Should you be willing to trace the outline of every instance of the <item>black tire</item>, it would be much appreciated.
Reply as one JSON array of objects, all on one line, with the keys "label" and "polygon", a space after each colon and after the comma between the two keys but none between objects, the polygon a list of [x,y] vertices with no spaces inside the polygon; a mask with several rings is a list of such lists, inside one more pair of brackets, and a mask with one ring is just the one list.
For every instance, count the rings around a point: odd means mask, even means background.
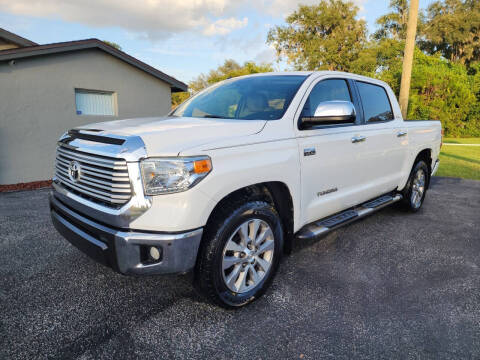
[{"label": "black tire", "polygon": [[[196,289],[210,301],[225,308],[238,308],[247,304],[260,297],[270,285],[278,267],[282,253],[284,239],[281,221],[276,209],[269,203],[262,201],[251,201],[243,202],[239,201],[224,207],[216,212],[205,228],[204,235],[197,260],[194,283]],[[259,220],[264,228],[270,229],[273,234],[273,256],[270,254],[270,266],[267,272],[262,273],[264,277],[250,290],[246,287],[243,292],[236,292],[229,289],[226,283],[225,271],[222,266],[227,242],[236,234],[241,225],[254,219]],[[251,264],[252,268],[259,265]],[[246,271],[242,269],[237,271]]]},{"label": "black tire", "polygon": [[[423,204],[427,191],[430,178],[429,168],[424,160],[420,159],[414,165],[410,174],[407,184],[402,192],[403,197],[402,202],[403,209],[413,212],[419,211]],[[419,173],[423,173],[423,188],[420,196],[418,182],[415,181]]]}]

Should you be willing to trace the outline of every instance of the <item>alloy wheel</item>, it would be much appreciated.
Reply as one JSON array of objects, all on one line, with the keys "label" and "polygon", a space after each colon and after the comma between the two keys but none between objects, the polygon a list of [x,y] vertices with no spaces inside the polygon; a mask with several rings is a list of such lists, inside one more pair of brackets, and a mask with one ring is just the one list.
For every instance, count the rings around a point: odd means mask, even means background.
[{"label": "alloy wheel", "polygon": [[262,279],[266,276],[272,265],[275,241],[271,227],[265,221],[255,218],[246,221],[239,226],[230,237],[225,246],[223,251],[222,268],[224,282],[228,289],[236,293],[243,293],[251,290],[258,286]]},{"label": "alloy wheel", "polygon": [[412,188],[410,200],[413,207],[418,209],[421,205],[425,188],[425,173],[423,169],[418,169],[414,176],[412,184]]}]

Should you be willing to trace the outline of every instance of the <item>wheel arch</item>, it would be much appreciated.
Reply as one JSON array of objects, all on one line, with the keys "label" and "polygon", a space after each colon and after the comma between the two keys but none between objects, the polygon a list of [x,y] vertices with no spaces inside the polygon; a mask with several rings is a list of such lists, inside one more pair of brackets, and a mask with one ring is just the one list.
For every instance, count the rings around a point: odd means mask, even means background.
[{"label": "wheel arch", "polygon": [[405,161],[402,173],[403,173],[402,179],[399,184],[397,188],[399,191],[403,191],[408,185],[408,180],[409,180],[412,169],[419,159],[423,159],[426,163],[429,171],[428,175],[428,179],[427,188],[429,187],[430,181],[431,173],[433,165],[433,152],[432,148],[428,147],[422,147],[414,151],[411,152],[409,158]]},{"label": "wheel arch", "polygon": [[402,192],[408,185],[408,181],[410,177],[411,172],[417,161],[421,159],[425,161],[427,165],[428,169],[427,179],[427,189],[429,186],[432,167],[432,149],[427,147],[420,149],[416,151],[416,155],[411,162],[406,164],[404,179],[398,188]]},{"label": "wheel arch", "polygon": [[249,185],[235,190],[226,195],[215,205],[208,218],[206,226],[214,219],[217,212],[227,203],[253,201],[265,201],[273,205],[279,214],[283,226],[284,234],[284,252],[288,254],[291,252],[294,230],[294,207],[292,193],[288,185],[280,181],[270,181]]},{"label": "wheel arch", "polygon": [[413,162],[412,167],[412,169],[419,160],[424,160],[426,163],[428,168],[427,181],[427,189],[429,188],[432,169],[433,167],[432,149],[430,148],[425,148],[418,152],[418,153],[416,157]]}]

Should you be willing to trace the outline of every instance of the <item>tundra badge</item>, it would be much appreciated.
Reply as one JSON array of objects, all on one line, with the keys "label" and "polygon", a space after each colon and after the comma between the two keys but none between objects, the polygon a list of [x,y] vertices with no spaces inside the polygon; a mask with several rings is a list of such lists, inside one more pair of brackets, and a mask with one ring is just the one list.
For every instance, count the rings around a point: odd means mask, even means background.
[{"label": "tundra badge", "polygon": [[338,190],[335,186],[335,188],[325,190],[325,191],[318,192],[317,195],[318,197],[323,196],[330,193],[336,192]]}]

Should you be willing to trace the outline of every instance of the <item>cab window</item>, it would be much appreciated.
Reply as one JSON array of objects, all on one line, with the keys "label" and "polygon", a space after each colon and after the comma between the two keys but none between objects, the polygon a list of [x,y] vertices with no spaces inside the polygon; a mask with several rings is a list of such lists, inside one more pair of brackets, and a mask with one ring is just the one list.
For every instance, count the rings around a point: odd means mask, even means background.
[{"label": "cab window", "polygon": [[392,108],[385,89],[381,86],[357,81],[357,86],[363,106],[364,116],[367,123],[370,122],[389,121],[394,119]]},{"label": "cab window", "polygon": [[352,101],[349,89],[346,80],[340,79],[329,79],[321,81],[315,85],[310,94],[305,104],[301,114],[302,117],[310,117],[314,116],[315,111],[319,104],[322,102],[339,100],[340,101]]}]

